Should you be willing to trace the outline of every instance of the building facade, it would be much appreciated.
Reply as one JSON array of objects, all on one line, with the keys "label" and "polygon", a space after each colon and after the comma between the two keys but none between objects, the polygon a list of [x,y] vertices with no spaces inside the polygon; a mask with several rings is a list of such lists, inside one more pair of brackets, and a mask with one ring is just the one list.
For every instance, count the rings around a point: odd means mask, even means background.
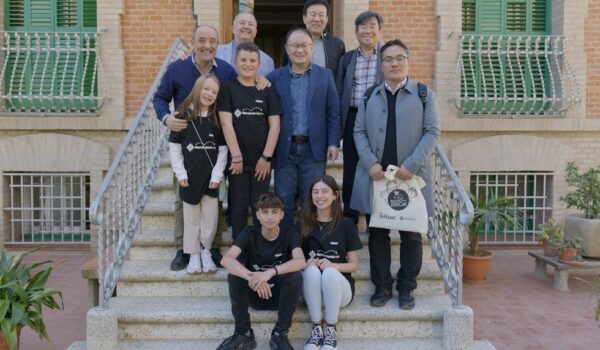
[{"label": "building facade", "polygon": [[[231,41],[231,21],[239,9],[251,9],[259,20],[257,43],[279,62],[284,34],[290,26],[301,25],[302,1],[122,0],[5,0],[0,16],[1,39],[0,158],[0,204],[0,245],[68,244],[94,248],[94,235],[86,212],[89,204],[140,107],[172,42],[178,37],[188,40],[196,23],[211,24],[220,30],[221,42]],[[437,106],[442,122],[442,142],[466,189],[482,195],[508,194],[517,198],[516,206],[523,210],[523,222],[518,229],[486,233],[485,241],[500,244],[534,243],[537,225],[551,218],[561,219],[567,212],[559,199],[567,190],[563,172],[568,161],[574,161],[583,168],[600,165],[600,38],[600,0],[577,0],[577,6],[563,0],[332,0],[329,29],[352,49],[356,47],[353,18],[369,8],[384,15],[383,38],[400,38],[409,45],[411,78],[425,83],[437,92]]]}]

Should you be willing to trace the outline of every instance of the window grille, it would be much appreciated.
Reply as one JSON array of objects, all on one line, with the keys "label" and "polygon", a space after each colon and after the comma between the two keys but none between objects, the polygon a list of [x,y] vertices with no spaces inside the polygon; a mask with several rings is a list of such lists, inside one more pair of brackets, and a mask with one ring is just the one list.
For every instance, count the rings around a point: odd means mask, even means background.
[{"label": "window grille", "polygon": [[90,225],[88,212],[90,195],[89,176],[83,173],[3,173],[4,188],[9,190],[4,194],[4,227],[9,229],[5,243],[28,244],[56,244],[89,243],[90,239]]},{"label": "window grille", "polygon": [[478,198],[490,198],[496,196],[509,196],[515,199],[514,210],[520,210],[522,214],[517,224],[502,228],[490,227],[484,227],[481,233],[481,242],[497,244],[527,244],[536,243],[536,235],[539,225],[552,218],[553,177],[551,172],[472,172],[470,178],[470,191]]}]

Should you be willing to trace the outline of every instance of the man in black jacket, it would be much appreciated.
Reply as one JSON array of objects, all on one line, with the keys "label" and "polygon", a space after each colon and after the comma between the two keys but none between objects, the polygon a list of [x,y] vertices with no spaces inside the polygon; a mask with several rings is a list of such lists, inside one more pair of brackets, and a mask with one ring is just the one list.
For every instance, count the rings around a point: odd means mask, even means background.
[{"label": "man in black jacket", "polygon": [[[325,32],[325,29],[328,23],[329,3],[325,0],[309,0],[305,2],[303,9],[303,21],[309,33],[311,34],[313,43],[313,51],[311,63],[331,69],[334,77],[336,77],[337,73],[338,62],[340,58],[345,52],[345,46],[342,40]],[[287,54],[283,54],[283,65],[287,65],[289,61]]]},{"label": "man in black jacket", "polygon": [[351,218],[357,225],[359,213],[350,208],[350,202],[356,169],[359,157],[354,142],[353,131],[359,104],[363,103],[363,97],[368,88],[382,82],[383,78],[380,68],[379,52],[380,46],[381,30],[383,19],[380,14],[370,11],[365,11],[358,15],[355,21],[355,31],[359,44],[359,48],[347,52],[341,57],[338,67],[337,84],[342,120],[343,154],[343,181],[342,198],[344,206],[344,216]]}]

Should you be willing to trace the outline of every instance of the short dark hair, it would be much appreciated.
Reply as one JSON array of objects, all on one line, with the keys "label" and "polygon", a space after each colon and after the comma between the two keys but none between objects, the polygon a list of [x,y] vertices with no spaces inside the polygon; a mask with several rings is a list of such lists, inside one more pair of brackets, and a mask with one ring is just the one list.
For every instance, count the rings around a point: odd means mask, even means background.
[{"label": "short dark hair", "polygon": [[329,13],[329,2],[325,0],[306,0],[303,7],[303,15],[306,16],[308,8],[314,5],[321,5],[325,6],[327,11],[327,16]]},{"label": "short dark hair", "polygon": [[271,191],[268,191],[263,194],[259,196],[255,206],[257,210],[260,209],[283,209],[283,201],[278,195]]},{"label": "short dark hair", "polygon": [[356,30],[358,30],[359,25],[363,24],[367,21],[373,18],[377,20],[380,30],[382,28],[383,20],[383,18],[379,13],[371,11],[364,11],[357,16],[354,23],[355,25]]},{"label": "short dark hair", "polygon": [[305,33],[308,37],[312,39],[312,37],[311,35],[306,28],[302,27],[292,27],[294,28],[290,29],[286,35],[285,42],[287,44],[289,37],[294,33],[299,31]]},{"label": "short dark hair", "polygon": [[260,61],[260,50],[258,46],[255,43],[251,42],[246,42],[239,44],[236,49],[236,59],[240,52],[240,51],[244,51],[253,52],[258,54]]},{"label": "short dark hair", "polygon": [[383,59],[383,54],[385,50],[392,46],[399,46],[404,49],[408,57],[409,53],[409,50],[407,45],[400,40],[398,39],[394,39],[387,42],[383,45],[382,46],[380,50],[380,59]]}]

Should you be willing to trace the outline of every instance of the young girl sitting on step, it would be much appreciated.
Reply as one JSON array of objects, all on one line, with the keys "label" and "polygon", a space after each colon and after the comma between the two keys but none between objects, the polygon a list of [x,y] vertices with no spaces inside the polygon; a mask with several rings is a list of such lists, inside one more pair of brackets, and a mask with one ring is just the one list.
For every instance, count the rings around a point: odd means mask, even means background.
[{"label": "young girl sitting on step", "polygon": [[[342,217],[340,190],[334,178],[326,174],[313,180],[309,188],[307,199],[302,211],[300,224],[302,240],[302,247],[308,264],[303,273],[303,295],[308,307],[310,317],[313,323],[311,334],[304,347],[305,350],[313,350],[317,349],[330,350],[337,349],[336,328],[340,308],[349,305],[353,298],[354,292],[354,280],[350,274],[358,270],[358,251],[363,247],[352,219]],[[322,304],[325,308],[325,316],[323,325]]]},{"label": "young girl sitting on step", "polygon": [[173,170],[179,183],[179,195],[183,202],[184,230],[184,240],[183,245],[184,253],[190,254],[190,259],[187,269],[188,274],[216,272],[216,266],[212,259],[210,251],[217,228],[218,220],[218,195],[219,185],[226,165],[227,149],[216,113],[215,105],[220,86],[219,82],[216,76],[212,74],[207,74],[200,77],[195,83],[191,92],[177,109],[178,117],[186,119],[188,123],[187,128],[178,132],[172,131],[169,137],[170,157]]}]

